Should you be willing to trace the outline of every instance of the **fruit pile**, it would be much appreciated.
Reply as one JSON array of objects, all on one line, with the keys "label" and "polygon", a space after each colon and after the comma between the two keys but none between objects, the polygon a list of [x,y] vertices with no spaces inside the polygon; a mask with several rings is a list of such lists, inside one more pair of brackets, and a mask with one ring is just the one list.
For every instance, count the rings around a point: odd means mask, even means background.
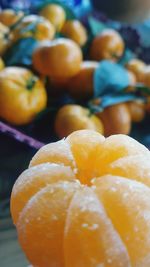
[{"label": "fruit pile", "polygon": [[[46,114],[49,124],[53,124],[53,128],[56,135],[61,139],[76,130],[85,129],[93,129],[107,136],[118,133],[129,134],[133,122],[137,123],[142,121],[150,109],[150,67],[140,60],[133,56],[125,60],[125,56],[127,48],[125,43],[121,34],[114,29],[106,27],[97,27],[96,20],[90,17],[86,25],[76,18],[72,11],[64,5],[50,1],[38,8],[36,14],[25,14],[21,11],[9,10],[4,10],[0,12],[0,97],[0,118],[5,121],[16,126],[27,125],[34,123],[40,118],[41,122]],[[53,109],[54,117],[47,116]],[[46,130],[50,134],[50,128]]]},{"label": "fruit pile", "polygon": [[27,257],[33,266],[46,267],[58,266],[61,267],[96,267],[100,266],[111,267],[150,267],[150,261],[150,160],[150,153],[148,149],[127,135],[114,135],[107,138],[96,132],[91,130],[83,130],[74,132],[66,138],[54,143],[49,144],[41,148],[31,160],[29,168],[22,173],[16,182],[13,189],[11,197],[11,211],[14,223],[17,229],[19,241]]}]

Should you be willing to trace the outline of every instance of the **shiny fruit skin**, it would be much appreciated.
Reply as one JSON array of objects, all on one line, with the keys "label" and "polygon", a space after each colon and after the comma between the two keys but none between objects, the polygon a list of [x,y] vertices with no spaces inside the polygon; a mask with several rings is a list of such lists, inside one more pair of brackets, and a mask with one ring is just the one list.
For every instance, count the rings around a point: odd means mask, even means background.
[{"label": "shiny fruit skin", "polygon": [[98,118],[94,115],[90,115],[90,111],[89,110],[78,105],[73,105],[69,104],[71,105],[66,105],[61,108],[58,112],[56,116],[55,123],[55,130],[57,135],[61,138],[68,136],[68,134],[72,133],[73,131],[85,129],[92,129],[97,131],[101,133],[103,133],[103,125],[100,120],[99,118]]},{"label": "shiny fruit skin", "polygon": [[47,5],[41,9],[40,14],[42,16],[49,20],[54,26],[55,27],[56,31],[60,31],[63,26],[65,22],[66,18],[65,10],[59,5],[55,4],[49,4]]},{"label": "shiny fruit skin", "polygon": [[123,103],[119,104],[116,104],[116,105],[105,108],[104,111],[96,115],[102,120],[104,127],[104,132],[105,136],[109,136],[113,134],[128,134],[130,133],[131,125],[131,116],[129,111],[127,105]]},{"label": "shiny fruit skin", "polygon": [[144,119],[145,115],[145,104],[141,102],[131,102],[127,103],[127,105],[131,116],[131,120],[134,122],[140,122]]},{"label": "shiny fruit skin", "polygon": [[80,69],[80,67],[82,60],[82,52],[79,46],[73,41],[68,39],[63,38],[59,38],[50,42],[44,42],[34,51],[33,56],[33,65],[36,70],[40,73],[51,77],[60,79],[69,78],[77,74]]},{"label": "shiny fruit skin", "polygon": [[6,10],[2,10],[0,13],[0,22],[4,24],[5,26],[10,27],[16,23],[22,18],[23,18],[24,14],[22,11],[16,11],[12,9],[4,9]]},{"label": "shiny fruit skin", "polygon": [[138,82],[143,82],[144,80],[144,74],[146,66],[146,64],[142,61],[138,59],[134,59],[130,60],[126,65],[126,68],[133,73],[135,74],[133,75],[135,75]]},{"label": "shiny fruit skin", "polygon": [[80,71],[73,77],[69,80],[67,85],[68,91],[71,96],[76,99],[88,99],[93,96],[94,89],[93,80],[94,72],[96,69],[98,65],[98,63],[93,61],[83,61],[81,65]]},{"label": "shiny fruit skin", "polygon": [[81,46],[85,45],[86,42],[88,37],[87,38],[87,33],[86,29],[81,23],[79,20],[69,20],[67,21],[66,21],[61,31],[62,34],[68,38],[73,40],[74,41],[79,45]]},{"label": "shiny fruit skin", "polygon": [[134,73],[130,71],[128,71],[129,78],[130,84],[127,89],[128,92],[134,92],[135,90],[136,84],[137,82],[136,77]]},{"label": "shiny fruit skin", "polygon": [[8,67],[3,70],[0,73],[0,117],[9,122],[16,125],[21,125],[26,124],[32,121],[36,115],[46,107],[47,99],[46,91],[42,82],[30,71],[24,68],[16,67]]},{"label": "shiny fruit skin", "polygon": [[101,35],[96,36],[93,41],[91,46],[90,53],[92,59],[98,61],[106,59],[106,60],[110,60],[115,62],[119,60],[119,58],[123,55],[124,49],[124,42],[122,38],[118,32],[114,30],[110,29],[106,29],[108,30],[104,30]]},{"label": "shiny fruit skin", "polygon": [[[21,38],[32,37],[39,41],[50,40],[52,40],[54,37],[55,33],[55,29],[53,25],[46,19],[40,16],[36,15],[29,15],[25,17],[24,17],[20,23],[15,28],[13,32],[13,41],[16,41]],[[29,25],[33,25],[35,29],[33,30],[28,29]]]}]

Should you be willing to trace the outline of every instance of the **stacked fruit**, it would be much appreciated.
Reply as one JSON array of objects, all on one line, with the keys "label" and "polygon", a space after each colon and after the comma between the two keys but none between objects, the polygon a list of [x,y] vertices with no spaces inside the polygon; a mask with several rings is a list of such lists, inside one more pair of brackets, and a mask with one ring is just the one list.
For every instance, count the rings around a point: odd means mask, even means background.
[{"label": "stacked fruit", "polygon": [[[52,106],[56,109],[54,126],[55,132],[58,137],[64,137],[75,130],[86,129],[93,129],[107,136],[111,134],[120,133],[130,134],[132,122],[138,122],[144,119],[145,113],[150,110],[149,98],[150,76],[150,68],[143,62],[138,59],[129,60],[124,66],[118,65],[124,54],[125,50],[125,44],[123,39],[117,31],[112,29],[102,29],[96,36],[92,36],[89,28],[84,26],[79,20],[74,17],[73,13],[63,6],[49,1],[51,2],[39,8],[38,14],[26,14],[12,10],[3,10],[0,14],[0,54],[2,58],[0,64],[0,117],[12,124],[17,125],[21,125],[31,123],[41,111]],[[101,87],[101,83],[105,84],[107,80],[112,80],[107,75],[103,75],[101,68],[105,63],[112,68],[114,67],[114,76],[116,76],[115,70],[116,66],[121,66],[123,79],[127,82],[121,87],[121,100],[117,101],[117,94],[112,95],[115,101],[106,101],[110,103],[103,106],[103,97],[108,96],[107,89],[111,91],[111,82],[104,86],[103,94],[95,94],[95,73],[99,71],[102,74],[97,86]],[[62,95],[69,95],[69,100],[67,104],[57,106],[55,100],[62,97]],[[118,86],[117,81],[115,86]]]}]

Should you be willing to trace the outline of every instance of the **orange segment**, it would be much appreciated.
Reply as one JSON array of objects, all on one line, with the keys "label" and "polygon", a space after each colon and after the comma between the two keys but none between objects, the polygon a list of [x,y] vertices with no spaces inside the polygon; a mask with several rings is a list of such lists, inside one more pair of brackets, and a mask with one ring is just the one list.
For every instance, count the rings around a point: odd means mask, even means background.
[{"label": "orange segment", "polygon": [[63,241],[64,235],[64,229],[67,211],[72,197],[75,191],[77,191],[80,186],[79,183],[73,182],[59,182],[56,184],[49,185],[37,193],[28,203],[20,215],[17,225],[17,228],[19,236],[19,240],[22,247],[25,252],[27,257],[31,263],[35,266],[42,267],[47,267],[56,266],[63,267],[64,265]]},{"label": "orange segment", "polygon": [[67,166],[71,166],[73,169],[75,166],[75,164],[73,156],[69,146],[67,142],[66,143],[64,139],[54,143],[51,143],[42,147],[35,155],[32,159],[30,163],[30,166],[34,166],[39,164],[47,162],[52,163],[63,164]]},{"label": "orange segment", "polygon": [[132,138],[128,136],[119,134],[121,135],[113,135],[105,139],[105,141],[103,144],[103,149],[101,150],[99,150],[95,159],[95,170],[96,168],[98,175],[99,173],[102,175],[108,173],[108,165],[118,159],[125,157],[129,155],[148,154],[149,154],[149,150],[144,146]]},{"label": "orange segment", "polygon": [[69,135],[66,141],[70,144],[71,150],[75,159],[78,171],[77,176],[83,184],[90,184],[90,182],[91,178],[95,177],[96,172],[95,174],[93,167],[94,166],[98,151],[102,151],[102,145],[105,139],[102,135],[97,132],[93,131],[81,130],[82,131],[77,131]]},{"label": "orange segment", "polygon": [[142,154],[140,155],[130,156],[118,159],[118,160],[114,162],[109,166],[108,167],[108,174],[117,175],[129,178],[130,179],[136,180],[148,186],[150,186],[150,156]]},{"label": "orange segment", "polygon": [[130,266],[129,262],[129,258],[125,247],[106,214],[103,207],[101,203],[96,196],[92,189],[85,187],[75,194],[71,202],[67,218],[65,230],[65,239],[64,243],[65,259],[65,267],[92,267],[103,266],[120,267],[118,266],[126,267]]},{"label": "orange segment", "polygon": [[126,179],[122,177],[105,176],[99,179],[95,179],[94,186],[95,184],[95,191],[97,195],[102,202],[110,219],[111,219],[114,226],[120,235],[128,250],[131,260],[132,266],[146,267],[150,267],[150,189],[146,186],[138,182]]},{"label": "orange segment", "polygon": [[13,219],[14,223],[16,224],[20,213],[24,207],[30,199],[33,196],[42,188],[47,186],[48,184],[55,183],[59,181],[71,181],[75,180],[75,176],[70,167],[67,167],[56,164],[45,163],[34,167],[32,167],[23,172],[19,177],[13,188],[11,198],[11,212]]}]

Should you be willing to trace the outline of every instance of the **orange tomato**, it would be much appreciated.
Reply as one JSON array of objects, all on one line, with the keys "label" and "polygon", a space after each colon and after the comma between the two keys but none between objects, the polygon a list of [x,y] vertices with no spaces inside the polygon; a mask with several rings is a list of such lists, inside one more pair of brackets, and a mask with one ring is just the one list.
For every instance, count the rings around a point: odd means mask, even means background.
[{"label": "orange tomato", "polygon": [[144,76],[146,65],[144,62],[138,59],[134,59],[130,60],[126,65],[126,68],[133,73],[135,74],[133,75],[135,75],[138,82],[143,82],[144,80]]},{"label": "orange tomato", "polygon": [[12,9],[3,9],[5,10],[1,10],[0,13],[0,22],[4,24],[5,26],[9,27],[13,25],[18,22],[22,17],[23,19],[24,13],[21,11],[16,11]]},{"label": "orange tomato", "polygon": [[68,91],[71,96],[76,99],[87,99],[93,96],[94,87],[93,82],[93,78],[94,72],[98,65],[98,63],[94,61],[83,61],[81,65],[80,71],[68,81],[67,85]]},{"label": "orange tomato", "polygon": [[59,5],[55,4],[48,4],[46,5],[41,9],[40,14],[42,16],[49,20],[54,26],[56,30],[56,31],[60,31],[65,22],[66,16],[65,10]]},{"label": "orange tomato", "polygon": [[56,116],[55,123],[55,130],[57,135],[61,138],[66,137],[66,136],[74,131],[82,129],[92,129],[97,131],[101,133],[103,133],[103,125],[100,120],[95,115],[91,115],[89,110],[88,109],[78,105],[73,105],[69,104],[71,105],[66,105],[61,108],[60,109],[57,114]]},{"label": "orange tomato", "polygon": [[123,55],[124,49],[124,42],[122,38],[118,32],[114,30],[110,29],[109,29],[102,31],[101,35],[96,36],[93,41],[91,45],[90,54],[92,59],[98,61],[105,59],[107,59],[113,61],[118,61],[121,56]]},{"label": "orange tomato", "polygon": [[97,115],[102,121],[104,126],[104,130],[105,136],[108,136],[114,134],[129,134],[131,129],[131,116],[128,108],[126,104],[125,103],[121,104],[123,103],[119,104],[118,104],[105,108],[103,112],[97,114]]},{"label": "orange tomato", "polygon": [[50,77],[55,78],[62,79],[69,78],[77,74],[80,69],[80,67],[82,60],[82,52],[79,46],[73,41],[68,39],[63,38],[59,38],[50,42],[44,42],[40,44],[38,48],[34,51],[33,56],[33,65],[34,67],[39,73],[50,76]]},{"label": "orange tomato", "polygon": [[85,44],[87,40],[87,33],[86,29],[79,20],[69,20],[67,21],[66,21],[61,31],[62,34],[70,39],[71,39],[77,43],[77,44],[81,46],[85,45]]},{"label": "orange tomato", "polygon": [[39,79],[39,78],[30,71],[24,68],[14,67],[8,67],[3,70],[0,73],[0,117],[4,119],[13,124],[19,125],[26,124],[32,121],[36,115],[46,107],[47,99],[46,91],[43,84]]},{"label": "orange tomato", "polygon": [[51,40],[54,38],[55,32],[54,26],[46,19],[41,16],[35,15],[29,15],[25,17],[24,17],[21,22],[17,25],[13,31],[13,40],[15,41],[21,38],[32,37],[38,40],[39,41],[47,40]]}]

